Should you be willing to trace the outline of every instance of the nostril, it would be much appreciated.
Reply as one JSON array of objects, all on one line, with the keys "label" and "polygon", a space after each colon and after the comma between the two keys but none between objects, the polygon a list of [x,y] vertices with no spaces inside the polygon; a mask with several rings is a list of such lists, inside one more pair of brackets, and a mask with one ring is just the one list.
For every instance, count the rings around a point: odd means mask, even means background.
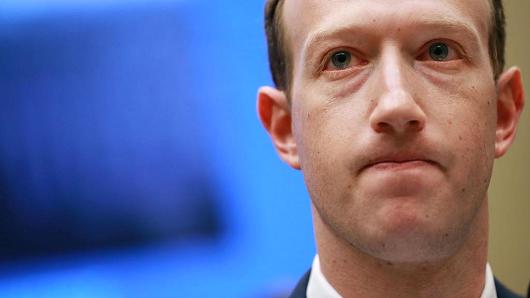
[{"label": "nostril", "polygon": [[389,124],[385,122],[381,122],[377,123],[377,128],[378,132],[383,132],[387,131],[392,130],[392,126]]},{"label": "nostril", "polygon": [[410,128],[417,129],[421,129],[422,127],[422,125],[420,121],[418,120],[411,120],[407,122],[407,123]]}]

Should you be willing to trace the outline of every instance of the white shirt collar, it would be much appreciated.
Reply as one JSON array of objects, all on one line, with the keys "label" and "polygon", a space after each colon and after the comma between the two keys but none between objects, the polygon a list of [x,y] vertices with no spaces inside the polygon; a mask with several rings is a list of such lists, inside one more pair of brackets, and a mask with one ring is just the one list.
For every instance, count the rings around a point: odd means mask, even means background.
[{"label": "white shirt collar", "polygon": [[[307,298],[343,298],[340,295],[327,280],[323,274],[320,267],[320,263],[318,253],[314,258],[307,288],[306,292]],[[489,262],[486,266],[485,282],[485,286],[483,290],[482,294],[480,298],[497,298],[496,290],[494,282],[494,279]]]},{"label": "white shirt collar", "polygon": [[482,293],[481,298],[497,298],[497,296],[494,279],[490,265],[489,266],[489,263],[486,264],[485,287]]},{"label": "white shirt collar", "polygon": [[314,258],[309,279],[307,288],[306,293],[307,298],[342,298],[329,282],[327,280],[323,274],[320,267],[320,263],[318,253]]}]

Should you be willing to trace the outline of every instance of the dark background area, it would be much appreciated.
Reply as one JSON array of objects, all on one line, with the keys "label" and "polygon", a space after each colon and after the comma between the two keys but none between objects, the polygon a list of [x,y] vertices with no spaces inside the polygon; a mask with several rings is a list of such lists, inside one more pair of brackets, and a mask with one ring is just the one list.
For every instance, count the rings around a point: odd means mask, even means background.
[{"label": "dark background area", "polygon": [[97,15],[66,16],[36,20],[17,26],[5,27],[0,34],[0,56],[3,62],[0,71],[2,98],[0,105],[0,188],[3,194],[0,198],[1,238],[0,256],[2,260],[55,253],[137,244],[193,235],[216,237],[221,231],[218,211],[214,204],[220,200],[212,188],[212,176],[203,165],[209,163],[200,114],[196,103],[199,99],[187,89],[197,76],[192,65],[194,56],[185,42],[193,33],[187,30],[186,9],[183,5],[182,9],[164,10],[146,7],[142,9],[101,13]]},{"label": "dark background area", "polygon": [[311,232],[309,205],[301,177],[278,160],[255,114],[255,93],[259,85],[270,84],[262,25],[262,1],[228,3],[220,1],[54,1],[5,1],[0,6],[0,297],[269,297],[286,292],[309,266],[314,252]]}]

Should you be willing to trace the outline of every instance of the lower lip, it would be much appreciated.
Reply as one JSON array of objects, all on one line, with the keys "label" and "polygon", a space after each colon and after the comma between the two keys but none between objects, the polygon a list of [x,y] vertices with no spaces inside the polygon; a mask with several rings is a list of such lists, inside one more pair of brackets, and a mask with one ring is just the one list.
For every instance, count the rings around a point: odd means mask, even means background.
[{"label": "lower lip", "polygon": [[428,161],[420,160],[413,160],[415,161],[393,162],[383,162],[375,164],[369,167],[370,168],[376,170],[397,171],[413,169],[429,166],[433,166],[433,163]]}]

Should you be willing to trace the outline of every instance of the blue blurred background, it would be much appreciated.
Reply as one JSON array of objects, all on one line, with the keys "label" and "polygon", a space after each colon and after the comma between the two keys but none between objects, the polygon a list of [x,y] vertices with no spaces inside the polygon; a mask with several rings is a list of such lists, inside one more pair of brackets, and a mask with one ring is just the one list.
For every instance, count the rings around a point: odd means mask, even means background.
[{"label": "blue blurred background", "polygon": [[281,297],[309,267],[314,253],[309,203],[301,175],[279,161],[255,114],[255,94],[259,85],[270,84],[262,19],[263,1],[149,0],[1,0],[0,9],[0,297]]}]

